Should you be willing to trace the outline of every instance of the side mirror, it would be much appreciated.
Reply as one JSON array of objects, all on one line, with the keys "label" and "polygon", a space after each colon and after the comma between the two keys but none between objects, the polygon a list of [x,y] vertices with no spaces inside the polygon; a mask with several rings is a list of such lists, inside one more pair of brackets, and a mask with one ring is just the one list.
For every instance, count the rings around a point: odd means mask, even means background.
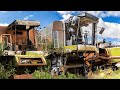
[{"label": "side mirror", "polygon": [[104,31],[106,29],[102,27],[99,33],[100,34],[102,34]]}]

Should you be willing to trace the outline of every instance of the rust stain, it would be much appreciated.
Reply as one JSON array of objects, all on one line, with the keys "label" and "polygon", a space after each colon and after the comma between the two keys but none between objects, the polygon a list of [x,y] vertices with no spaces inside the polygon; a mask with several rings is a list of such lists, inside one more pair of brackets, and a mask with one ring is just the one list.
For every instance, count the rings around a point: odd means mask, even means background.
[{"label": "rust stain", "polygon": [[15,75],[10,77],[10,79],[33,79],[32,74],[24,74],[20,75]]}]

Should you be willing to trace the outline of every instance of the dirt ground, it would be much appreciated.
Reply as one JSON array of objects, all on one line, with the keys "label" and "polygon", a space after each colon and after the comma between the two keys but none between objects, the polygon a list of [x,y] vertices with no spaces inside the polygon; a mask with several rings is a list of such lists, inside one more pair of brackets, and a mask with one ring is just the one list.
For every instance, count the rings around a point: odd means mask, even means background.
[{"label": "dirt ground", "polygon": [[10,77],[10,79],[33,79],[32,76],[32,74],[23,74],[21,75],[15,75]]}]

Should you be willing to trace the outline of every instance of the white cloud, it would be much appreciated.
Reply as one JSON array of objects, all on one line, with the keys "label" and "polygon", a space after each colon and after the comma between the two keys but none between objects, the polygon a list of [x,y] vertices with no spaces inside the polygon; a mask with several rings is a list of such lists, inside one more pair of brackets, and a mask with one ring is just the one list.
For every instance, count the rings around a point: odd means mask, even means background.
[{"label": "white cloud", "polygon": [[100,17],[110,17],[108,16],[120,17],[120,11],[85,11],[93,15]]},{"label": "white cloud", "polygon": [[[99,17],[99,21],[98,26],[106,28],[105,29],[105,30],[103,34],[103,35],[100,36],[115,38],[120,38],[120,34],[119,36],[120,32],[120,24],[116,23],[108,22],[103,21],[101,17],[112,16],[118,16],[116,17],[120,16],[120,11],[85,11],[87,12],[98,17]],[[61,14],[59,15],[62,15],[63,19],[63,20],[68,19],[71,15],[72,17],[72,13],[79,12],[77,13],[86,12],[84,11],[56,11]],[[90,28],[89,26],[88,29]],[[86,27],[85,29],[87,29]]]},{"label": "white cloud", "polygon": [[[104,34],[98,34],[99,37],[106,38],[111,38],[120,39],[120,24],[116,23],[106,22],[101,19],[103,18],[99,18],[99,22],[97,26],[98,33],[100,31],[101,27],[104,27],[105,29],[103,33]],[[83,27],[83,30],[87,30],[90,31],[92,29],[90,24],[88,27]],[[91,36],[91,33],[90,34]]]},{"label": "white cloud", "polygon": [[34,16],[35,15],[29,15],[25,17],[24,16],[24,20],[28,20],[30,18]]},{"label": "white cloud", "polygon": [[73,11],[57,11],[62,17],[63,19],[61,21],[67,20],[71,15],[72,17],[71,13],[75,12]]},{"label": "white cloud", "polygon": [[[87,12],[98,17],[110,17],[108,16],[120,17],[120,11],[56,11],[61,15],[65,15],[69,14],[78,13],[78,14],[83,12]],[[63,19],[64,19],[64,18],[63,17]]]},{"label": "white cloud", "polygon": [[57,11],[58,13],[62,15],[65,14],[69,14],[73,12],[76,12],[74,11]]},{"label": "white cloud", "polygon": [[107,11],[106,14],[106,16],[111,16],[120,17],[120,11]]},{"label": "white cloud", "polygon": [[0,26],[8,26],[10,24],[4,23],[0,23]]},{"label": "white cloud", "polygon": [[116,38],[120,39],[120,24],[117,23],[105,22],[100,18],[99,21],[98,26],[104,27],[105,29],[104,33],[101,35],[102,37],[111,38]]},{"label": "white cloud", "polygon": [[7,11],[0,11],[0,13],[5,13],[9,11]]},{"label": "white cloud", "polygon": [[98,17],[102,15],[100,14],[103,14],[103,11],[86,11],[86,12],[96,16]]},{"label": "white cloud", "polygon": [[[120,11],[56,11],[63,17],[62,21],[69,18],[71,16],[72,16],[73,13],[77,13],[78,14],[83,12],[87,12],[98,17],[99,17],[99,21],[98,26],[100,27],[104,27],[105,29],[105,30],[102,35],[99,34],[98,36],[102,38],[112,38],[116,39],[116,40],[112,43],[118,45],[119,44],[120,46],[120,42],[117,41],[118,38],[119,40],[120,38],[120,24],[119,23],[107,22],[103,21],[102,18],[105,17],[113,16],[116,17],[120,17]],[[91,25],[87,26],[89,27],[83,27],[83,30],[91,30]],[[97,28],[97,29],[99,33],[100,28]],[[102,39],[97,38],[100,40]],[[90,34],[91,36],[91,33]]]},{"label": "white cloud", "polygon": [[63,14],[62,17],[63,17],[62,21],[67,20],[69,18],[71,18],[69,17],[73,15],[69,14]]}]

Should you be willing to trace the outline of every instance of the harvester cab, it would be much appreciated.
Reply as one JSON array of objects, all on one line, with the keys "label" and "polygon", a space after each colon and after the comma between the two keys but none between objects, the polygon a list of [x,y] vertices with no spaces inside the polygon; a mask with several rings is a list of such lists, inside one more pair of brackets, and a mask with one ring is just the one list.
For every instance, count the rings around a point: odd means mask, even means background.
[{"label": "harvester cab", "polygon": [[[88,38],[87,39],[88,33],[89,35],[91,31],[92,31],[91,36],[92,36],[91,45],[95,45],[95,37],[97,25],[99,19],[96,17],[92,15],[87,13],[85,13],[75,16],[70,17],[69,19],[65,21],[66,33],[67,33],[66,36],[67,46],[71,44],[72,45],[74,44],[70,43],[70,39],[72,39],[72,37],[74,35],[75,40],[74,38],[75,45],[80,44],[85,44],[83,43],[88,44],[87,40]],[[92,29],[90,32],[90,30],[86,30],[84,31],[83,32],[82,27],[86,27],[90,25],[91,23],[92,25]],[[74,40],[71,40],[71,42],[72,41]]]}]

